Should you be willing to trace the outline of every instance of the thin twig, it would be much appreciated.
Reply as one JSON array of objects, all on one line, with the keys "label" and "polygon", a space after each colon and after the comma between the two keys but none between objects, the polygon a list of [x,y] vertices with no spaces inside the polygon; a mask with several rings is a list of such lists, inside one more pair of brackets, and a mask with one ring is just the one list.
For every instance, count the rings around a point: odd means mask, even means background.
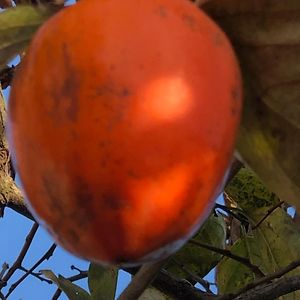
[{"label": "thin twig", "polygon": [[45,282],[49,284],[50,284],[54,283],[52,281],[41,276],[41,273],[31,272],[27,269],[22,266],[18,268],[20,269],[18,270],[20,270],[26,273],[30,273],[31,276],[32,274],[32,276],[37,278],[38,279],[43,282]]},{"label": "thin twig", "polygon": [[72,269],[70,270],[75,270],[79,272],[80,273],[87,272],[85,271],[84,271],[73,265],[72,264],[70,268]]},{"label": "thin twig", "polygon": [[31,229],[26,238],[23,246],[17,258],[14,263],[7,272],[0,283],[0,284],[2,288],[4,283],[5,285],[11,277],[12,277],[16,270],[20,268],[25,257],[27,253],[35,235],[38,229],[39,225],[36,223],[34,223]]},{"label": "thin twig", "polygon": [[47,260],[52,256],[54,251],[56,248],[56,244],[52,244],[51,246],[43,256],[29,269],[27,273],[24,274],[21,278],[11,285],[11,286],[8,292],[5,297],[7,298],[17,287],[20,283],[24,281],[38,266],[46,260]]},{"label": "thin twig", "polygon": [[128,286],[122,293],[119,297],[118,300],[134,300],[138,299],[153,280],[166,262],[168,260],[164,259],[153,263],[147,263],[142,266]]},{"label": "thin twig", "polygon": [[251,263],[249,259],[248,258],[239,256],[231,252],[230,250],[218,248],[210,245],[205,244],[193,239],[192,239],[188,242],[195,245],[206,249],[220,254],[224,256],[228,257],[239,262],[250,269],[256,276],[260,278],[265,276],[265,275],[259,268],[259,267]]},{"label": "thin twig", "polygon": [[282,206],[285,202],[283,201],[281,201],[273,207],[269,209],[268,210],[264,217],[254,226],[252,228],[253,230],[259,227],[272,213],[273,212],[278,208]]},{"label": "thin twig", "polygon": [[291,271],[300,266],[300,260],[296,260],[280,270],[265,276],[266,277],[261,278],[250,283],[236,293],[231,295],[225,295],[218,300],[226,300],[233,299],[246,292],[249,290],[254,288],[265,283],[268,283],[277,278],[279,278]]},{"label": "thin twig", "polygon": [[246,223],[248,224],[249,222],[248,218],[243,214],[242,210],[238,209],[240,208],[227,207],[227,206],[216,203],[215,206],[216,210],[218,208],[224,211],[233,217],[238,220],[242,223],[244,224]]}]

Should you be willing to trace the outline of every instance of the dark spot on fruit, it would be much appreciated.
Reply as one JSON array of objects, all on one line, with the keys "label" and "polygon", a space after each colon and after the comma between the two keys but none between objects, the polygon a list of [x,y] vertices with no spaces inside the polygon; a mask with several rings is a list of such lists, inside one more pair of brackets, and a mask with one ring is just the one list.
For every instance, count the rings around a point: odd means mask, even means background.
[{"label": "dark spot on fruit", "polygon": [[187,25],[193,30],[197,29],[196,28],[196,21],[194,17],[190,15],[183,14],[182,17],[182,19],[186,25]]},{"label": "dark spot on fruit", "polygon": [[64,210],[63,205],[61,202],[59,189],[56,185],[56,181],[50,173],[46,173],[46,174],[41,175],[41,180],[48,199],[51,200],[47,204],[49,205],[49,209],[54,212],[61,216],[64,214]]},{"label": "dark spot on fruit", "polygon": [[236,101],[239,101],[241,97],[240,96],[240,90],[237,86],[233,86],[235,87],[232,87],[231,92],[232,99]]},{"label": "dark spot on fruit", "polygon": [[68,238],[72,241],[70,242],[77,243],[78,243],[80,239],[80,235],[77,234],[73,229],[69,228],[67,231]]},{"label": "dark spot on fruit", "polygon": [[113,210],[119,210],[124,207],[124,203],[125,204],[115,193],[116,192],[110,191],[112,192],[107,192],[103,193],[102,198],[103,198],[103,202],[106,208]]},{"label": "dark spot on fruit", "polygon": [[[63,47],[64,64],[66,76],[61,88],[61,94],[67,98],[63,101],[68,101],[66,111],[68,117],[72,122],[77,121],[79,110],[79,94],[80,82],[79,73],[73,65],[70,58],[70,54],[68,52],[68,48],[66,44],[64,44]],[[61,99],[59,97],[56,101],[58,105],[64,105],[64,103],[61,103]]]},{"label": "dark spot on fruit", "polygon": [[136,179],[140,178],[139,174],[135,171],[133,170],[129,170],[127,173],[129,177]]},{"label": "dark spot on fruit", "polygon": [[112,65],[109,65],[109,69],[112,71],[113,71],[117,68],[116,67],[114,64],[110,64]]},{"label": "dark spot on fruit", "polygon": [[89,186],[82,178],[78,176],[73,180],[74,192],[73,196],[74,198],[74,202],[75,206],[73,214],[74,214],[74,218],[76,216],[82,226],[86,227],[88,223],[90,223],[91,220],[95,218],[94,210],[92,204],[94,200],[93,198],[94,198],[92,191],[90,191],[90,187]]},{"label": "dark spot on fruit", "polygon": [[95,88],[95,92],[96,96],[102,97],[103,96],[114,96],[119,98],[120,97],[126,97],[130,95],[130,92],[128,88],[124,87],[120,88],[116,86],[112,83],[109,82]]},{"label": "dark spot on fruit", "polygon": [[109,94],[114,94],[114,90],[112,85],[109,83],[105,83],[107,84],[104,84],[100,86],[98,86],[95,90],[96,95],[101,97],[101,96]]},{"label": "dark spot on fruit", "polygon": [[231,108],[231,112],[232,116],[236,116],[238,113],[238,111],[235,106],[232,106]]},{"label": "dark spot on fruit", "polygon": [[107,160],[105,159],[104,158],[101,162],[101,167],[104,168],[107,166]]},{"label": "dark spot on fruit", "polygon": [[122,164],[122,159],[120,158],[118,158],[114,160],[115,165],[119,166],[120,165]]},{"label": "dark spot on fruit", "polygon": [[166,7],[165,7],[161,5],[156,9],[156,12],[160,17],[165,18],[167,17],[167,11]]},{"label": "dark spot on fruit", "polygon": [[62,88],[62,94],[68,99],[69,103],[67,109],[66,107],[66,111],[68,118],[72,121],[76,121],[78,116],[79,106],[79,102],[77,94],[74,90],[76,84],[74,78],[73,78],[70,76],[69,75],[66,79]]},{"label": "dark spot on fruit", "polygon": [[104,148],[109,146],[110,144],[111,146],[111,141],[109,140],[102,140],[98,142],[98,146],[101,148]]},{"label": "dark spot on fruit", "polygon": [[115,159],[114,162],[117,166],[118,164],[118,166],[122,164],[122,159]]},{"label": "dark spot on fruit", "polygon": [[121,96],[124,97],[126,97],[130,95],[130,91],[126,88],[123,88],[121,92]]}]

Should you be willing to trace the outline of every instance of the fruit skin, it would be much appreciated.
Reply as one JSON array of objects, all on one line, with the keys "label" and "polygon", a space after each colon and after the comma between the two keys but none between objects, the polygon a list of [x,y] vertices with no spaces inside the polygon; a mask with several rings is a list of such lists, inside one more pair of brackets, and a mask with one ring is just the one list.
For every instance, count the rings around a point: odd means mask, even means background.
[{"label": "fruit skin", "polygon": [[217,195],[232,155],[235,137],[240,117],[242,92],[239,68],[231,46],[222,31],[202,12],[187,1],[179,0],[83,0],[63,10],[44,24],[36,35],[14,80],[9,103],[8,135],[15,163],[31,209],[61,245],[76,255],[104,264],[123,264],[139,263],[163,257],[177,250],[197,229],[207,216]]}]

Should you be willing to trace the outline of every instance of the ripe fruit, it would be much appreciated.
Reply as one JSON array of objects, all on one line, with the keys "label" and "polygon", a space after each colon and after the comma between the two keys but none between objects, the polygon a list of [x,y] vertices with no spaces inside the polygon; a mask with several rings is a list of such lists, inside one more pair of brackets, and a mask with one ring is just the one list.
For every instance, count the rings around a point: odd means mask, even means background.
[{"label": "ripe fruit", "polygon": [[105,0],[82,0],[77,4],[63,10],[48,21],[37,33],[14,81],[9,104],[9,138],[24,189],[33,210],[60,244],[73,253],[91,260],[109,264],[141,262],[164,256],[178,249],[195,231],[206,217],[212,205],[231,157],[241,108],[241,86],[239,68],[230,44],[220,29],[203,13],[186,0]]}]

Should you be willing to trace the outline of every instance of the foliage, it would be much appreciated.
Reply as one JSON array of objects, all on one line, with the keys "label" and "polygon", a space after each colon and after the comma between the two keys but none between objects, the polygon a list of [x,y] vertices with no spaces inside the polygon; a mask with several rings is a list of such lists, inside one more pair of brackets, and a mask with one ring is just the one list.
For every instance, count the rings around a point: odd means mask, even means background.
[{"label": "foliage", "polygon": [[210,1],[206,8],[230,36],[238,54],[244,72],[245,94],[245,102],[244,113],[237,147],[244,160],[249,164],[262,179],[266,185],[282,199],[297,206],[299,201],[300,171],[297,161],[299,153],[299,98],[300,94],[299,85],[300,72],[299,61],[300,20],[299,16],[300,2],[296,0],[288,0],[283,2],[262,0],[244,1],[229,0],[223,1]]}]

